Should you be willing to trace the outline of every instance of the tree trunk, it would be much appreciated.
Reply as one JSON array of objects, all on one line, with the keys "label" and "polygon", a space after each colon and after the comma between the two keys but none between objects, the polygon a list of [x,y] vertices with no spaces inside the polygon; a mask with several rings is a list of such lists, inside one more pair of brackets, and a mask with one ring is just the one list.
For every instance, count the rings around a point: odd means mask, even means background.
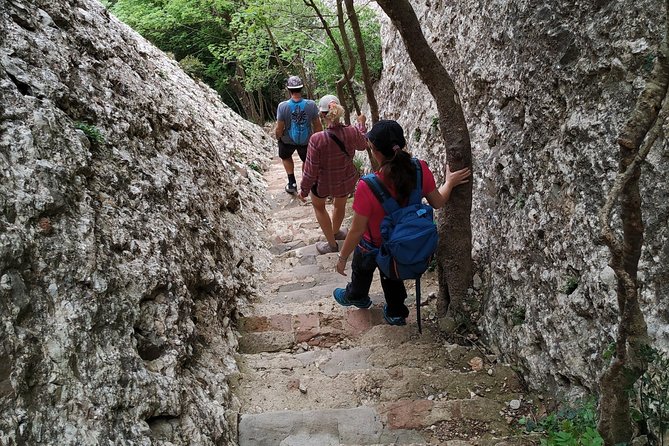
[{"label": "tree trunk", "polygon": [[264,23],[264,26],[269,38],[272,47],[273,55],[280,69],[286,78],[287,79],[290,75],[282,60],[280,56],[279,49],[271,29],[267,23]]},{"label": "tree trunk", "polygon": [[[607,445],[630,443],[634,432],[630,412],[630,397],[636,381],[647,371],[650,341],[648,336],[646,322],[639,303],[638,264],[642,249],[644,229],[641,210],[641,199],[639,187],[640,167],[657,138],[662,124],[669,114],[667,94],[669,82],[669,0],[666,3],[667,25],[666,34],[650,78],[619,138],[619,173],[600,213],[601,237],[611,253],[610,265],[616,273],[619,320],[616,341],[616,356],[600,379],[600,396],[598,429]],[[620,199],[620,217],[622,221],[622,240],[615,234],[610,222],[613,206]]]},{"label": "tree trunk", "polygon": [[[354,91],[350,80],[347,75],[348,71],[343,55],[342,51],[326,20],[323,16],[320,10],[313,0],[303,0],[306,5],[314,9],[325,31],[333,45],[333,48],[340,64],[343,76],[344,77],[337,82],[344,82],[348,84],[348,89],[352,92]],[[343,34],[342,39],[346,36]]]},{"label": "tree trunk", "polygon": [[378,105],[376,100],[366,55],[364,42],[362,38],[359,22],[354,6],[353,0],[345,0],[348,15],[356,44],[359,62],[360,60],[362,74],[366,97],[370,108],[372,123],[378,122],[379,118]]},{"label": "tree trunk", "polygon": [[[409,56],[436,103],[439,115],[440,132],[446,147],[447,161],[452,171],[473,166],[469,135],[458,93],[450,76],[424,37],[419,22],[408,0],[377,0],[378,4],[388,16],[401,35]],[[449,317],[454,319],[457,324],[470,323],[468,312],[464,311],[463,304],[471,281],[472,271],[471,248],[471,227],[472,179],[469,182],[454,189],[446,206],[439,214],[439,227],[440,239],[437,254],[442,314],[446,309]]]},{"label": "tree trunk", "polygon": [[[347,70],[343,75],[349,89],[351,100],[358,116],[361,112],[360,107],[358,104],[352,81],[355,75],[356,60],[353,53],[346,29],[342,4],[342,0],[337,0],[336,7],[337,5],[337,14],[338,26],[344,47],[349,61]],[[350,123],[350,115],[347,111],[348,117],[347,123]]]},{"label": "tree trunk", "polygon": [[[370,109],[372,124],[378,122],[379,118],[378,106],[375,95],[369,71],[369,67],[366,56],[365,48],[356,11],[354,7],[353,0],[345,0],[347,12],[356,43],[357,52],[361,67],[366,96]],[[368,155],[371,165],[373,171],[377,171],[380,166],[376,159],[371,153],[371,149],[367,148]]]},{"label": "tree trunk", "polygon": [[230,84],[231,87],[240,102],[246,118],[254,122],[257,117],[255,108],[252,100],[249,96],[248,92],[246,92],[241,81],[244,77],[244,71],[238,63],[235,67],[235,75],[231,77]]}]

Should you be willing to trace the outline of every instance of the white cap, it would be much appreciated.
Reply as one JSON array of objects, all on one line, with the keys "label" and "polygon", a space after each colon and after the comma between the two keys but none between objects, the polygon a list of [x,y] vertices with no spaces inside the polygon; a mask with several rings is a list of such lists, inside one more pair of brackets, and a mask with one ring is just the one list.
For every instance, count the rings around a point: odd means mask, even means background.
[{"label": "white cap", "polygon": [[340,105],[340,101],[339,100],[336,96],[332,95],[327,95],[323,97],[322,97],[319,102],[319,109],[321,112],[325,112],[329,111],[329,105],[331,102],[335,102],[335,103]]}]

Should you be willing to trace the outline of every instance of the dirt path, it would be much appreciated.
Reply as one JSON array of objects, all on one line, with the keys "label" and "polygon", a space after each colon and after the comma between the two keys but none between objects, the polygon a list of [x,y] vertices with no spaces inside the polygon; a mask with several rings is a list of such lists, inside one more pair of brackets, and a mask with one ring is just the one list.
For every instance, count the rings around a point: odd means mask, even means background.
[{"label": "dirt path", "polygon": [[[332,445],[448,444],[456,446],[471,444],[531,444],[530,438],[518,436],[516,421],[535,405],[524,393],[514,371],[478,349],[451,344],[437,330],[435,313],[436,277],[429,272],[422,280],[422,305],[423,334],[419,335],[416,324],[413,282],[407,282],[411,313],[406,327],[388,326],[382,316],[383,298],[377,276],[369,294],[375,304],[368,310],[342,308],[332,298],[333,288],[345,286],[347,279],[334,272],[336,254],[317,255],[314,243],[323,239],[311,206],[302,204],[284,191],[286,177],[280,161],[277,157],[266,175],[273,208],[272,217],[267,223],[267,234],[274,255],[263,293],[242,318],[239,363],[241,374],[233,389],[242,406],[238,429],[240,446],[289,445],[327,446]],[[351,220],[349,210],[344,226]]]}]

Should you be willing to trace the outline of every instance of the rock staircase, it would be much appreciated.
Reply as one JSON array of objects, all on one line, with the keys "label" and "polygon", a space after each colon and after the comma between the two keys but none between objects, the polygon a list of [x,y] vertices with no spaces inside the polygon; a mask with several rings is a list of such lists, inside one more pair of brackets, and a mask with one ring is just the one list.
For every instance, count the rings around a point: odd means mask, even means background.
[{"label": "rock staircase", "polygon": [[[538,442],[519,433],[517,419],[533,411],[536,404],[524,391],[516,375],[508,365],[501,364],[481,349],[453,344],[439,333],[435,315],[437,283],[434,274],[428,273],[422,280],[424,306],[422,306],[423,334],[418,333],[415,318],[415,297],[408,282],[412,314],[404,327],[388,326],[382,316],[383,295],[377,277],[369,293],[375,305],[367,310],[340,307],[332,297],[333,288],[345,286],[347,279],[334,272],[337,254],[317,255],[314,245],[322,236],[310,204],[305,205],[284,192],[285,175],[279,159],[275,159],[267,176],[273,209],[267,226],[274,256],[261,298],[246,309],[240,322],[239,375],[232,388],[241,405],[238,429],[239,446],[291,445],[405,445],[530,444]],[[345,224],[350,220],[350,209]]]}]

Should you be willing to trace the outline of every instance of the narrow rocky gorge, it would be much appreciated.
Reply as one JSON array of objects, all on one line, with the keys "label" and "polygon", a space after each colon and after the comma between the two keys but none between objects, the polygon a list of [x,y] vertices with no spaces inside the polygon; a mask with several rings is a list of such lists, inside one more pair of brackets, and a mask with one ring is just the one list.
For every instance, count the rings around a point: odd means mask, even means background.
[{"label": "narrow rocky gorge", "polygon": [[[474,163],[473,254],[477,269],[471,285],[472,311],[485,338],[449,339],[436,329],[436,278],[429,272],[423,280],[423,335],[417,333],[414,306],[407,327],[388,327],[381,314],[381,291],[375,281],[370,310],[352,310],[336,306],[330,292],[347,281],[334,272],[334,255],[317,256],[313,245],[321,236],[312,210],[283,192],[284,179],[273,139],[226,107],[214,91],[185,74],[176,63],[114,17],[95,0],[0,0],[0,446],[28,445],[415,444],[523,444],[537,441],[517,431],[517,419],[550,407],[549,394],[572,396],[595,391],[616,322],[615,282],[605,248],[598,244],[596,214],[615,171],[615,132],[645,84],[660,41],[659,0],[579,3],[562,0],[549,5],[537,0],[456,3],[434,0],[413,2],[429,40],[455,78],[472,136]],[[641,260],[643,309],[647,312],[650,334],[657,348],[669,350],[669,314],[665,303],[669,288],[669,150],[664,137],[643,166],[642,188],[646,238]],[[400,37],[381,14],[385,72],[376,87],[383,117],[398,119],[405,128],[410,151],[427,160],[438,174],[446,156],[437,132],[433,102],[408,61]],[[550,389],[545,395],[528,392],[521,384]]]}]

